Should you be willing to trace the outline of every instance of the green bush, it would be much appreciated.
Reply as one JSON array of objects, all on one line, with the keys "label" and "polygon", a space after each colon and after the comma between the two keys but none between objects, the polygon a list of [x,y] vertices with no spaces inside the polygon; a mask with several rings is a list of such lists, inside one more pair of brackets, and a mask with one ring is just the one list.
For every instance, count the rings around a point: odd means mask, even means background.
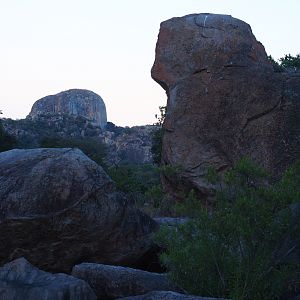
[{"label": "green bush", "polygon": [[151,150],[153,158],[153,162],[157,165],[161,164],[162,144],[162,143],[164,132],[163,124],[165,120],[166,114],[167,106],[159,106],[160,115],[155,115],[157,121],[154,125],[158,126],[159,128],[155,131],[154,132],[152,136],[152,145]]},{"label": "green bush", "polygon": [[128,194],[131,199],[138,205],[142,205],[146,202],[153,205],[157,206],[160,201],[160,197],[162,197],[162,194],[160,186],[160,182],[159,169],[151,164],[144,164],[140,165],[122,165],[108,169],[108,173],[111,178],[115,181],[118,189]]},{"label": "green bush", "polygon": [[79,148],[83,152],[91,159],[103,167],[106,168],[104,161],[106,154],[106,146],[97,138],[91,138],[87,137],[83,138],[64,138],[55,136],[55,137],[43,138],[40,143],[40,146],[46,148]]},{"label": "green bush", "polygon": [[160,165],[161,163],[162,145],[162,141],[164,133],[164,129],[162,128],[160,128],[153,132],[152,139],[151,154],[152,152],[153,161],[156,165]]},{"label": "green bush", "polygon": [[10,135],[6,133],[0,120],[0,152],[6,151],[15,148],[17,145],[17,141],[15,137]]},{"label": "green bush", "polygon": [[297,56],[293,56],[290,54],[288,54],[283,57],[278,60],[280,61],[275,61],[273,57],[270,55],[269,54],[268,58],[271,63],[273,67],[275,72],[283,72],[287,69],[291,69],[298,70],[300,69],[300,54],[295,55]]},{"label": "green bush", "polygon": [[157,240],[165,246],[167,250],[161,257],[162,261],[169,270],[171,278],[177,284],[190,293],[203,296],[230,298],[234,300],[241,299],[279,299],[286,291],[297,288],[299,284],[299,258],[295,260],[288,259],[296,247],[297,238],[292,237],[299,237],[299,216],[293,217],[292,208],[295,203],[299,206],[300,192],[300,162],[287,171],[280,182],[273,184],[267,183],[267,174],[263,169],[254,165],[248,159],[243,159],[231,170],[225,175],[225,181],[216,197],[216,205],[212,213],[200,205],[196,216],[176,230],[164,228],[158,233]]},{"label": "green bush", "polygon": [[300,54],[295,55],[297,56],[293,56],[289,54],[279,59],[280,63],[281,66],[285,68],[291,68],[300,69]]}]

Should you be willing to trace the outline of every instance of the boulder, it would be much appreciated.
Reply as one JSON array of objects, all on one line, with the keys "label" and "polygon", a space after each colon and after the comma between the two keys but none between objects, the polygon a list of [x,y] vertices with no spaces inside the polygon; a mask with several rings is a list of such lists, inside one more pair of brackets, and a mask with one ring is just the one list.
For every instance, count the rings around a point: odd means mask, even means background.
[{"label": "boulder", "polygon": [[96,296],[88,284],[84,281],[62,273],[57,274],[53,274],[42,271],[33,266],[24,258],[20,258],[4,265],[0,270],[0,295],[1,299],[10,300],[59,300],[97,300]]},{"label": "boulder", "polygon": [[186,295],[175,292],[169,291],[153,291],[155,292],[150,292],[144,295],[130,297],[120,298],[118,299],[121,300],[168,300],[224,300],[226,299],[218,298],[200,297],[198,296]]},{"label": "boulder", "polygon": [[0,263],[4,263],[19,257],[25,257],[36,266],[47,271],[64,272],[70,272],[74,265],[83,261],[124,265],[136,265],[142,257],[152,249],[152,234],[158,225],[150,218],[133,207],[123,194],[116,192],[115,185],[102,168],[77,149],[48,149],[33,149],[23,150],[17,149],[0,153]]},{"label": "boulder", "polygon": [[32,119],[37,119],[41,116],[49,116],[55,118],[63,115],[84,117],[88,120],[93,124],[102,127],[100,128],[105,128],[107,121],[106,109],[105,104],[103,100],[100,96],[93,92],[88,90],[78,89],[72,89],[70,90],[64,91],[54,95],[50,95],[40,99],[35,102],[28,117]]},{"label": "boulder", "polygon": [[99,299],[115,299],[121,297],[140,295],[151,291],[168,290],[178,291],[178,288],[168,281],[167,274],[154,273],[130,268],[118,266],[88,263],[83,263],[74,267],[72,271],[72,275],[89,283],[89,284],[96,294]]},{"label": "boulder", "polygon": [[267,169],[276,178],[300,156],[300,74],[296,72],[275,73],[262,44],[256,40],[248,24],[228,15],[219,15],[204,13],[169,19],[161,24],[156,49],[155,61],[152,70],[152,76],[166,91],[168,97],[166,118],[164,124],[165,132],[163,140],[162,163],[169,166],[178,167],[178,176],[163,176],[164,187],[172,195],[180,200],[190,189],[195,189],[199,195],[208,198],[214,193],[214,187],[208,184],[204,178],[208,168],[212,167],[221,174],[242,157],[247,156]]}]

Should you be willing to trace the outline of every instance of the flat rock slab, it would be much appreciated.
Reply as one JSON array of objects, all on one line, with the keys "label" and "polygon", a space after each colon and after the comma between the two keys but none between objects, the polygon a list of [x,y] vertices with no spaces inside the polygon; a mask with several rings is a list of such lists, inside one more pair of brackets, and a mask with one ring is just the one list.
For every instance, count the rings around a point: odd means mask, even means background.
[{"label": "flat rock slab", "polygon": [[72,276],[82,279],[88,283],[94,291],[99,299],[114,299],[122,297],[138,295],[144,294],[151,291],[168,290],[179,291],[168,279],[166,274],[153,273],[135,269],[117,266],[88,263],[84,263],[73,267]]},{"label": "flat rock slab", "polygon": [[119,298],[119,300],[224,300],[226,299],[220,298],[215,298],[203,297],[187,295],[181,294],[176,292],[168,291],[153,291],[155,292],[150,292],[144,295],[137,296],[131,297]]},{"label": "flat rock slab", "polygon": [[25,258],[19,258],[3,266],[0,270],[0,299],[7,300],[67,300],[97,300],[96,296],[88,284],[82,280],[73,277],[65,274],[53,274],[42,271],[32,265]]}]

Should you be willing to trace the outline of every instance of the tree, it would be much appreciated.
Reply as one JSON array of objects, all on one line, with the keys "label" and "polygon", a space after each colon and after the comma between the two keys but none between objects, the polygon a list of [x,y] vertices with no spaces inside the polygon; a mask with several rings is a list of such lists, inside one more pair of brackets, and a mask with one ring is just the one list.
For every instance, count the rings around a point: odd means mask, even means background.
[{"label": "tree", "polygon": [[230,298],[234,300],[241,299],[280,299],[286,291],[299,289],[299,275],[300,267],[299,258],[292,259],[299,244],[300,223],[299,218],[300,202],[300,163],[289,169],[278,183],[272,184],[265,182],[268,178],[266,172],[247,159],[243,159],[231,170],[225,174],[225,183],[221,185],[221,190],[217,193],[216,204],[212,213],[201,206],[197,206],[193,211],[194,219],[175,230],[163,228],[158,235],[158,241],[164,245],[167,250],[162,256],[162,261],[170,271],[171,278],[186,291],[203,296]]},{"label": "tree", "polygon": [[274,59],[270,54],[268,57],[268,58],[273,67],[275,72],[283,72],[288,69],[292,69],[296,71],[300,69],[300,54],[295,55],[297,56],[293,56],[290,54],[286,54],[285,56],[276,61]]},{"label": "tree", "polygon": [[56,136],[56,137],[43,138],[40,144],[41,147],[48,148],[79,148],[83,152],[91,159],[103,167],[106,167],[104,161],[106,154],[106,147],[99,139],[90,137],[80,138],[71,137],[69,138],[64,138]]},{"label": "tree", "polygon": [[293,55],[289,54],[279,59],[280,63],[281,66],[285,68],[289,68],[300,69],[300,54],[295,55],[297,56],[291,56]]},{"label": "tree", "polygon": [[[6,151],[12,149],[17,146],[17,141],[15,137],[10,135],[5,132],[3,125],[0,118],[0,152]],[[2,110],[0,110],[0,114],[2,114]]]},{"label": "tree", "polygon": [[161,161],[162,147],[162,143],[164,132],[163,124],[165,120],[167,106],[159,106],[160,114],[159,116],[155,114],[157,121],[154,125],[158,126],[159,128],[153,133],[152,140],[152,145],[151,150],[153,158],[153,162],[157,165],[160,165]]}]

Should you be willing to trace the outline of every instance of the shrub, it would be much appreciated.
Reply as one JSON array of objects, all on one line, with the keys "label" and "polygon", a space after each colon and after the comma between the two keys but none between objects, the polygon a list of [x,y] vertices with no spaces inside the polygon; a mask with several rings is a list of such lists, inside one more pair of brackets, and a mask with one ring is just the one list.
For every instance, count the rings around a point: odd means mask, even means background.
[{"label": "shrub", "polygon": [[297,56],[293,56],[289,54],[279,59],[280,62],[282,67],[287,68],[289,68],[300,69],[300,54],[295,55]]},{"label": "shrub", "polygon": [[293,260],[288,259],[297,246],[294,237],[299,237],[299,216],[293,216],[292,207],[299,204],[300,194],[300,162],[286,172],[281,181],[275,184],[267,184],[267,173],[261,168],[256,166],[247,159],[243,159],[231,170],[225,176],[225,182],[216,197],[216,205],[212,213],[204,208],[199,206],[197,216],[175,230],[164,228],[158,233],[157,240],[165,246],[167,250],[161,257],[162,261],[169,270],[172,279],[185,290],[193,294],[215,297],[225,297],[233,299],[279,299],[285,291],[299,286],[299,259]]},{"label": "shrub", "polygon": [[6,133],[0,120],[0,152],[6,151],[15,148],[17,145],[17,141],[15,137],[10,135]]},{"label": "shrub", "polygon": [[283,72],[287,69],[298,70],[300,69],[300,54],[295,55],[297,56],[293,56],[290,54],[288,54],[283,57],[279,59],[279,62],[274,60],[274,58],[270,55],[268,58],[273,67],[275,72]]},{"label": "shrub", "polygon": [[157,206],[160,201],[160,194],[162,194],[160,187],[159,169],[151,164],[135,165],[122,165],[107,169],[110,176],[116,183],[118,189],[128,194],[131,199],[138,205],[142,205],[146,202],[150,203]]},{"label": "shrub", "polygon": [[165,120],[166,114],[167,106],[159,106],[159,110],[160,112],[159,116],[155,114],[155,119],[156,117],[157,121],[154,125],[158,126],[159,128],[153,133],[152,138],[152,145],[151,150],[153,158],[153,162],[157,165],[161,164],[162,144],[162,143],[164,132],[163,124]]},{"label": "shrub", "polygon": [[55,136],[55,137],[43,138],[41,142],[40,141],[40,146],[46,148],[79,148],[83,152],[91,159],[103,167],[106,168],[104,161],[106,154],[106,146],[97,138],[91,138],[87,137],[83,138],[64,138]]}]

